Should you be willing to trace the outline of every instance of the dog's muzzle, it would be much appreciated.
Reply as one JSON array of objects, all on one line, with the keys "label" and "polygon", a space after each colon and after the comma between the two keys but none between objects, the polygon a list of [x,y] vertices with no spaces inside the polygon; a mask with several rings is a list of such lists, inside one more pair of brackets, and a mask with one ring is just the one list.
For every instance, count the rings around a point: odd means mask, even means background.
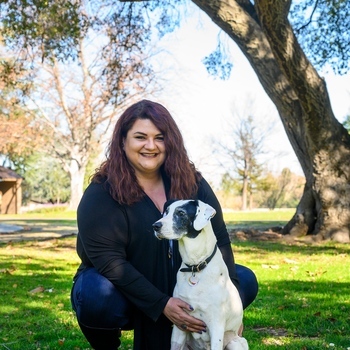
[{"label": "dog's muzzle", "polygon": [[161,222],[158,221],[156,222],[152,225],[154,232],[155,236],[159,239],[162,239],[163,238],[160,232],[160,231],[162,227],[163,226]]}]

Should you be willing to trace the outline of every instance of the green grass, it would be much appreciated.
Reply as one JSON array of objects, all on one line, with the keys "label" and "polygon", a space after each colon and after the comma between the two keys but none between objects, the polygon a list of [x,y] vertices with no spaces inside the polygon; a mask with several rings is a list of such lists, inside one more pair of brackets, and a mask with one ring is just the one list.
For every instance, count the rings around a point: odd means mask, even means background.
[{"label": "green grass", "polygon": [[226,221],[234,223],[235,222],[240,222],[263,221],[289,221],[295,213],[295,209],[283,209],[267,210],[260,209],[262,210],[242,211],[230,211],[224,212],[224,216]]},{"label": "green grass", "polygon": [[[314,349],[348,349],[350,345],[350,245],[330,243],[316,244],[312,245],[302,241],[292,244],[284,241],[274,242],[235,242],[233,247],[236,261],[253,269],[258,277],[260,288],[259,294],[255,302],[245,311],[244,334],[253,350],[268,349],[309,350]],[[69,297],[72,277],[79,263],[75,250],[75,237],[39,242],[35,241],[22,243],[0,244],[0,349],[21,350],[56,349],[81,350],[90,348],[80,331],[70,305]],[[123,332],[123,349],[132,349],[132,332]],[[329,347],[332,342],[335,346]]]},{"label": "green grass", "polygon": [[280,226],[284,226],[293,216],[295,212],[295,209],[279,209],[277,210],[266,210],[244,211],[224,212],[224,218],[229,229],[230,228],[238,227],[243,228],[266,228]]},{"label": "green grass", "polygon": [[301,243],[292,245],[286,243],[238,242],[234,248],[236,261],[250,267],[256,272],[260,287],[258,298],[245,312],[245,336],[249,340],[252,349],[319,349],[328,348],[331,343],[335,344],[335,349],[348,349],[350,345],[350,274],[349,270],[350,258],[350,246],[330,243],[325,243],[317,245],[309,245]]}]

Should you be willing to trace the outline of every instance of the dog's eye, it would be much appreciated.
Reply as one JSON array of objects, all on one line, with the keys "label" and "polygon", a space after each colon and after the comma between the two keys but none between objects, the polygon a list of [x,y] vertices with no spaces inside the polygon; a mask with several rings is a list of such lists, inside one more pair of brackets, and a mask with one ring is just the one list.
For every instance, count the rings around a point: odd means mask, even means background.
[{"label": "dog's eye", "polygon": [[178,209],[176,212],[177,216],[182,217],[185,215],[185,211],[183,210]]}]

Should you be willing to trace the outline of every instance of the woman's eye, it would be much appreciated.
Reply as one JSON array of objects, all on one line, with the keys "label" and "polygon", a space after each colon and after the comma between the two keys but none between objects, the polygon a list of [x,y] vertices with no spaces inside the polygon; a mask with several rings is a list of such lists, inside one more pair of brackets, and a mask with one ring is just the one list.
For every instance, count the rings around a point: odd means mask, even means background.
[{"label": "woman's eye", "polygon": [[160,137],[156,137],[156,140],[160,141],[164,141],[164,137],[162,136],[158,136]]}]

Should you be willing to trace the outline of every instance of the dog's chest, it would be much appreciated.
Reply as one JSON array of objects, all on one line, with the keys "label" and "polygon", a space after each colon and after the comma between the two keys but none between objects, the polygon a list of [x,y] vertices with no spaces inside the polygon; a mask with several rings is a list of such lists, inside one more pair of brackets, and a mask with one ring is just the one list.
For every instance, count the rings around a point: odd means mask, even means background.
[{"label": "dog's chest", "polygon": [[193,272],[183,272],[179,271],[177,275],[177,283],[174,292],[174,296],[178,297],[198,305],[208,302],[209,304],[213,302],[212,297],[214,296],[220,304],[220,299],[225,299],[228,293],[227,289],[228,287],[228,283],[232,283],[229,279],[228,271],[226,266],[220,257],[215,257],[208,265],[206,268],[201,271],[192,273]]}]

